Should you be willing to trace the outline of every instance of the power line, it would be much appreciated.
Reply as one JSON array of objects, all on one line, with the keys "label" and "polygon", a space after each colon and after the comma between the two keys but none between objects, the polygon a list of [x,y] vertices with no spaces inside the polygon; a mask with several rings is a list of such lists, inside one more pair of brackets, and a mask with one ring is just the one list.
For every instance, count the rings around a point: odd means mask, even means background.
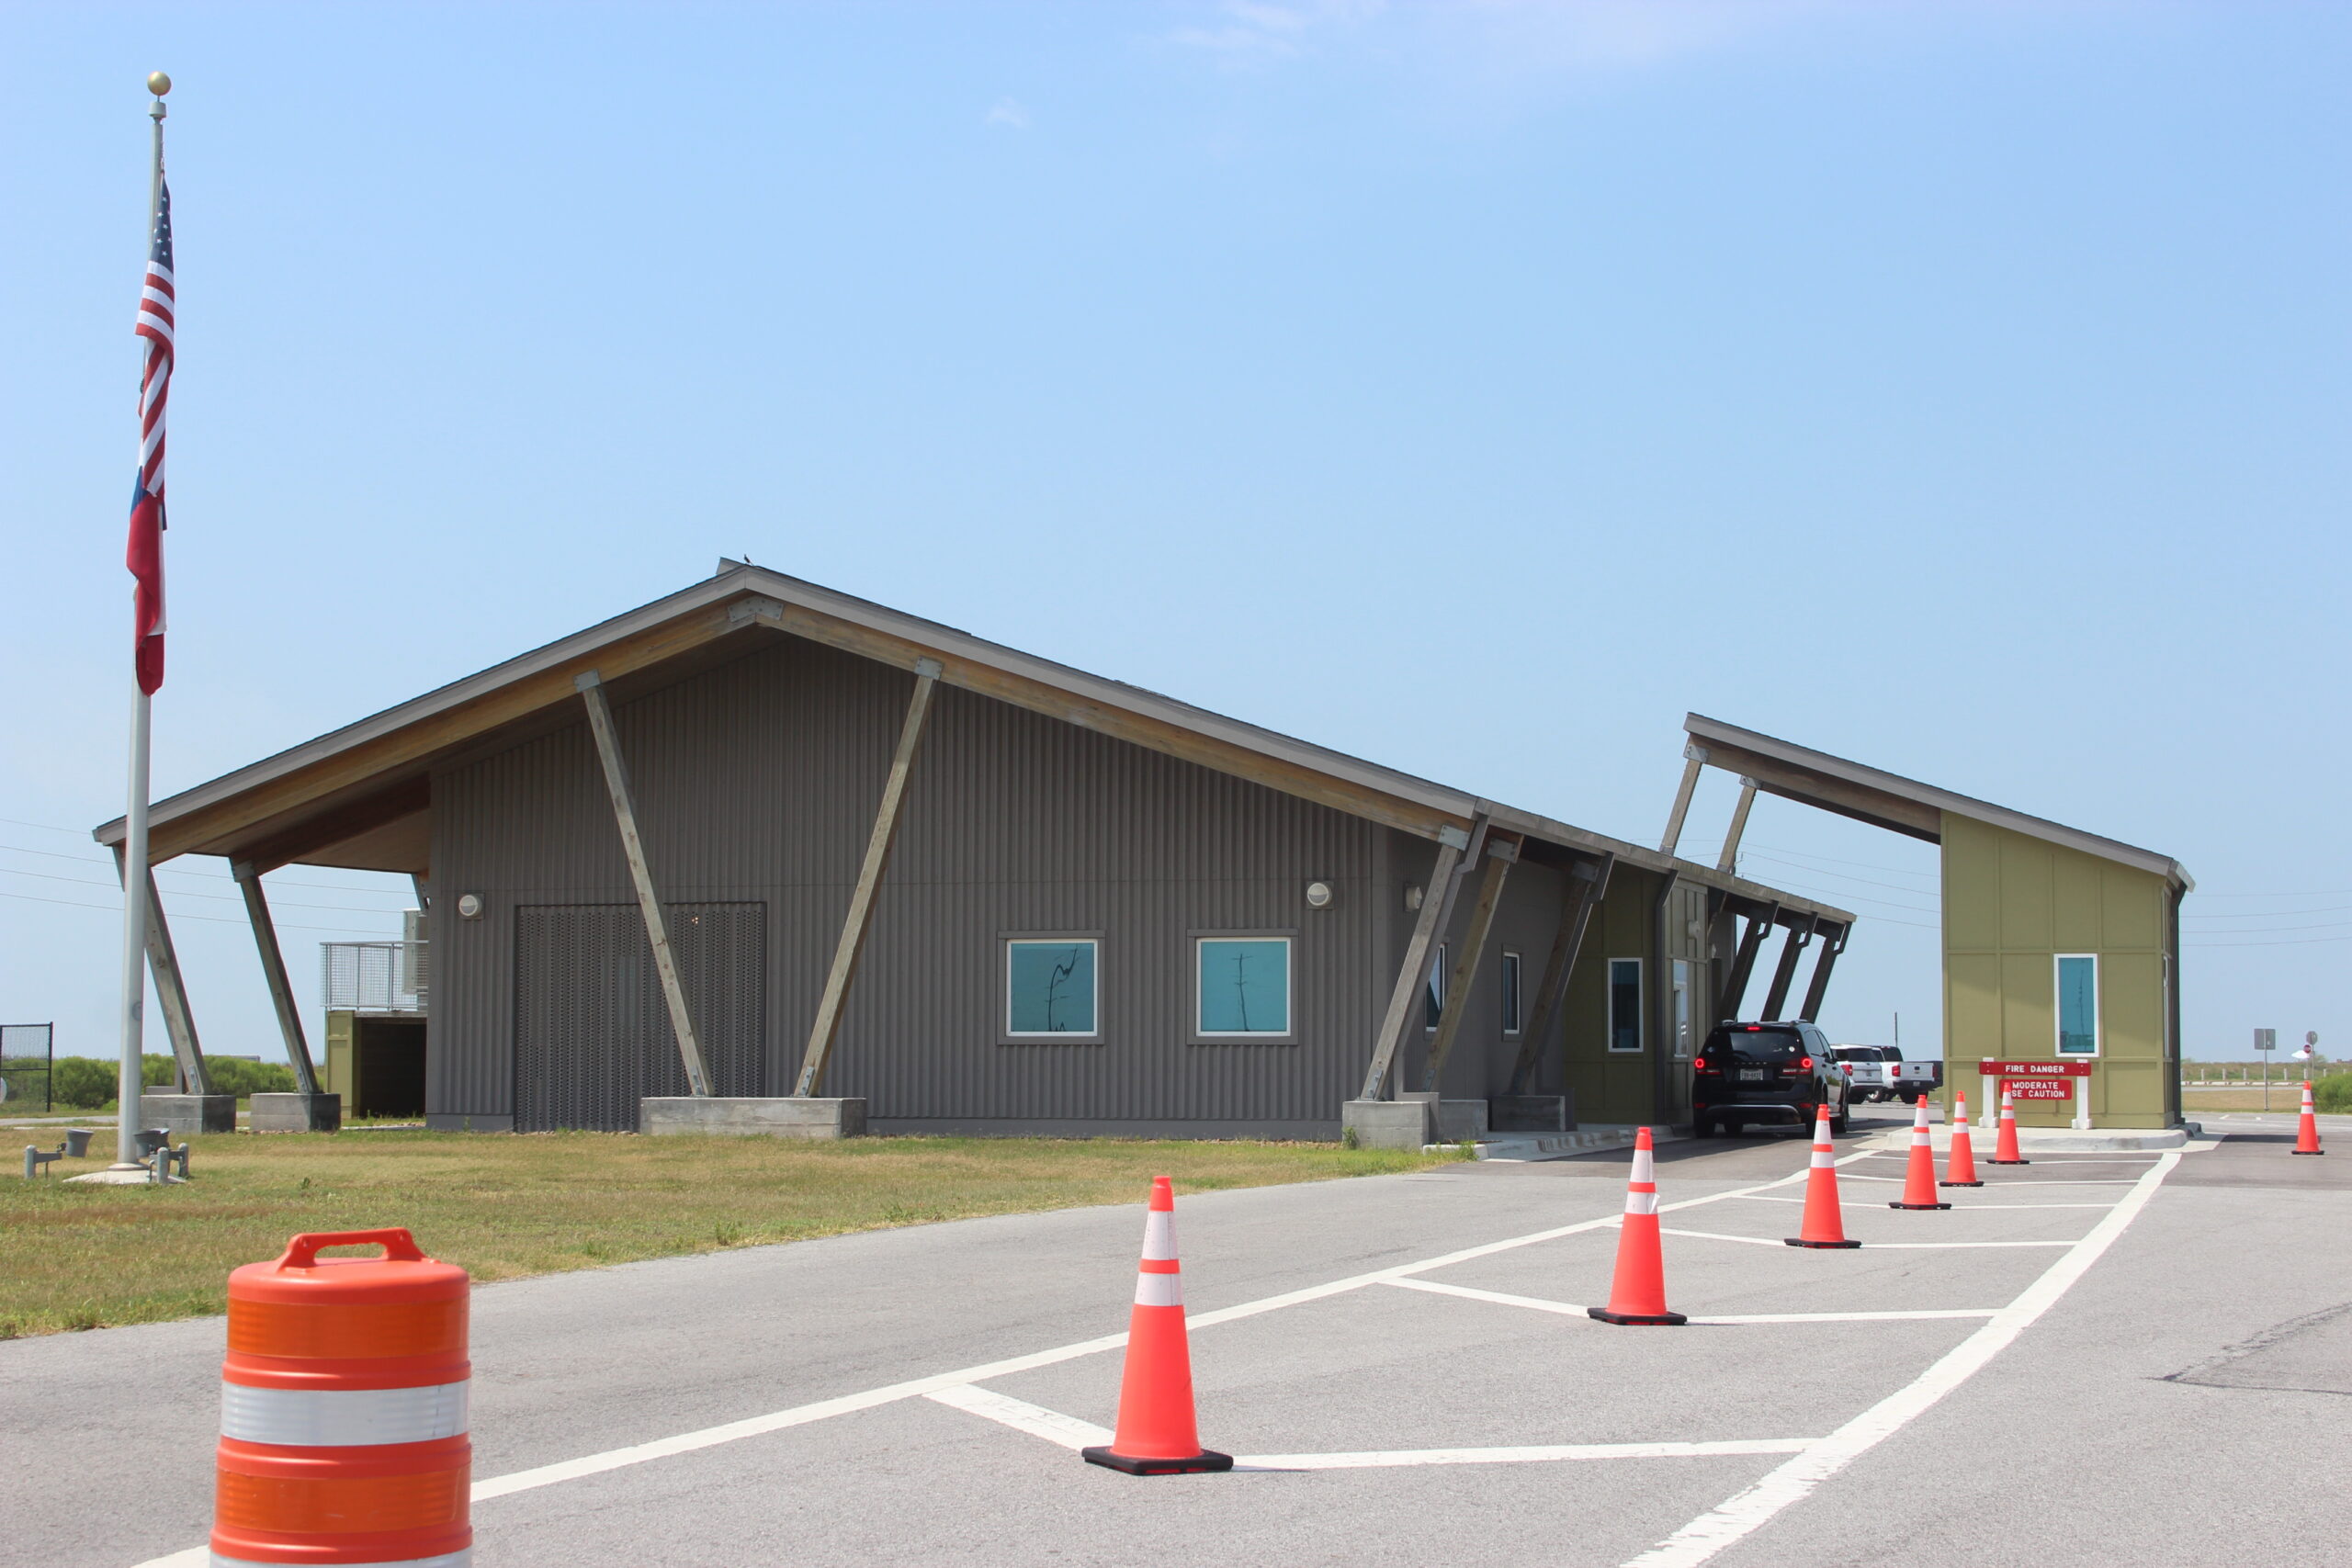
[{"label": "power line", "polygon": [[[119,890],[119,884],[34,872],[28,872],[10,867],[0,867],[0,874],[6,874],[66,882],[76,885],[104,887],[112,890]],[[400,910],[378,910],[352,906],[311,904],[289,900],[274,900],[279,907],[335,911],[394,914]],[[172,898],[202,898],[214,901],[242,902],[241,896],[193,893],[175,888],[171,890]]]},{"label": "power line", "polygon": [[[119,906],[89,905],[82,903],[0,891],[0,897],[120,914]],[[380,936],[382,932],[356,928],[329,928],[288,923],[278,928],[288,930],[318,931],[348,935]],[[195,915],[182,915],[183,919],[243,926],[246,922],[227,917]]]},{"label": "power line", "polygon": [[[388,897],[408,897],[402,889],[333,883],[322,884],[278,876],[273,872],[274,885],[322,890],[356,891]],[[111,856],[63,853],[0,843],[0,851],[111,867]],[[193,867],[159,866],[155,869],[158,875],[198,878],[213,882],[234,879],[227,874],[207,871]]]}]

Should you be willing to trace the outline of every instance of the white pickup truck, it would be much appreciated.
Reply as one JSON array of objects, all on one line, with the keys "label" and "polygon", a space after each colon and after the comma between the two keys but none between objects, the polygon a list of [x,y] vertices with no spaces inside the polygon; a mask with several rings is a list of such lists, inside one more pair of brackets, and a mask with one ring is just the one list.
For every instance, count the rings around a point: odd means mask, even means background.
[{"label": "white pickup truck", "polygon": [[1908,1061],[1902,1057],[1898,1047],[1849,1044],[1835,1046],[1832,1053],[1851,1084],[1853,1097],[1868,1103],[1899,1099],[1909,1104],[1940,1086],[1943,1080],[1940,1061]]}]

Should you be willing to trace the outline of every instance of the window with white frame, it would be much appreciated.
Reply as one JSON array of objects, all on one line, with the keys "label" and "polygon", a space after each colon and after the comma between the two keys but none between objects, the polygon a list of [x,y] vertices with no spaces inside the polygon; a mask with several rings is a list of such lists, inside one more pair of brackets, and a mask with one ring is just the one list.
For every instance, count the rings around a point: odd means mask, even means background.
[{"label": "window with white frame", "polygon": [[1673,1042],[1673,1054],[1677,1059],[1688,1059],[1691,1056],[1693,1043],[1693,1022],[1691,1006],[1691,962],[1676,958],[1671,964],[1671,987]]},{"label": "window with white frame", "polygon": [[1521,953],[1506,949],[1500,955],[1499,976],[1501,987],[1501,1009],[1502,1032],[1508,1036],[1521,1032]]},{"label": "window with white frame", "polygon": [[1611,958],[1608,966],[1608,1050],[1612,1053],[1637,1053],[1644,1047],[1642,959],[1636,958]]},{"label": "window with white frame", "polygon": [[2062,1056],[2098,1055],[2099,1049],[2098,958],[2093,954],[2059,954],[2054,957],[2056,1002],[2056,1053]]},{"label": "window with white frame", "polygon": [[1005,939],[1005,1036],[1010,1039],[1063,1039],[1074,1042],[1099,1039],[1099,940],[1090,937],[1021,937]]},{"label": "window with white frame", "polygon": [[1196,937],[1196,1034],[1203,1039],[1242,1039],[1289,1036],[1292,1032],[1292,942],[1290,937],[1276,935]]}]

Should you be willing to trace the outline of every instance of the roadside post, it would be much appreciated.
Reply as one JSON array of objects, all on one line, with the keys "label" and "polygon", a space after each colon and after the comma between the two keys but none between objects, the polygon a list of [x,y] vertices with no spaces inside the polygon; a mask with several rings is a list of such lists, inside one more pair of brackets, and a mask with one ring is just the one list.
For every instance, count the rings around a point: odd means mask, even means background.
[{"label": "roadside post", "polygon": [[2276,1050],[2276,1030],[2272,1028],[2256,1028],[2254,1032],[2254,1048],[2258,1053],[2263,1073],[2264,1094],[2263,1110],[2267,1112],[2268,1109],[2271,1054]]}]

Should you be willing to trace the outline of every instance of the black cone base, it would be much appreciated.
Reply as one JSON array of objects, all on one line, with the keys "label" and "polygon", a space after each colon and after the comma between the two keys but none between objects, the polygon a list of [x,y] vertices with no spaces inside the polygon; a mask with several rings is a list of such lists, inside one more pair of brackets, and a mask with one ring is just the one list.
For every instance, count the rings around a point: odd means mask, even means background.
[{"label": "black cone base", "polygon": [[1785,1238],[1785,1244],[1793,1247],[1818,1249],[1858,1249],[1861,1245],[1858,1240],[1820,1241],[1799,1238]]},{"label": "black cone base", "polygon": [[1949,1210],[1953,1206],[1947,1202],[1916,1203],[1902,1201],[1889,1202],[1890,1209],[1913,1211],[1934,1210]]},{"label": "black cone base", "polygon": [[1939,1182],[1939,1187],[1980,1188],[1985,1184],[1982,1180],[1962,1181],[1943,1180]]},{"label": "black cone base", "polygon": [[2026,1166],[2033,1163],[2029,1159],[2020,1158],[2014,1160],[2007,1160],[1996,1158],[1991,1158],[1984,1162],[1989,1165],[1997,1166]]},{"label": "black cone base", "polygon": [[2324,1150],[2290,1150],[2290,1154],[2301,1156],[2321,1156],[2324,1154]]},{"label": "black cone base", "polygon": [[1671,1313],[1653,1314],[1620,1314],[1604,1307],[1588,1307],[1588,1315],[1596,1320],[1618,1325],[1684,1325],[1688,1321],[1685,1314]]},{"label": "black cone base", "polygon": [[1183,1459],[1141,1458],[1120,1455],[1108,1447],[1089,1447],[1081,1450],[1082,1458],[1088,1462],[1134,1475],[1148,1475],[1217,1472],[1231,1471],[1234,1462],[1231,1456],[1209,1450]]}]

